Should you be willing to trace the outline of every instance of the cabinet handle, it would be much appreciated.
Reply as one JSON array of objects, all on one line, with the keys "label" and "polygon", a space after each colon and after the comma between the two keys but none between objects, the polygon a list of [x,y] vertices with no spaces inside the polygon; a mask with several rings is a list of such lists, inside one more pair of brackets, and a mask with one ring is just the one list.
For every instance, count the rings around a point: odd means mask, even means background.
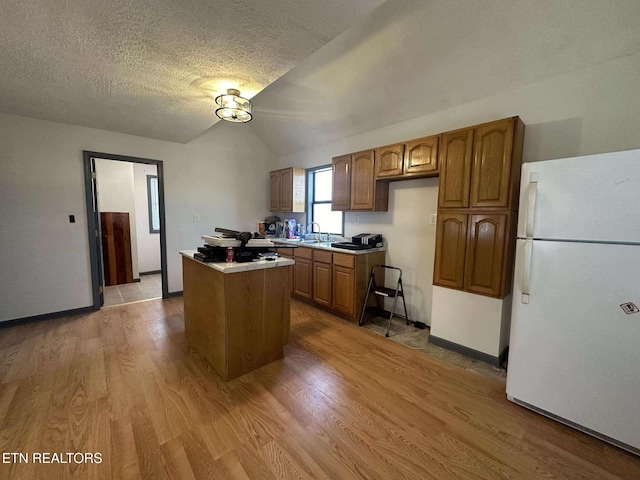
[{"label": "cabinet handle", "polygon": [[529,183],[527,189],[527,207],[526,214],[525,233],[525,237],[530,238],[534,237],[533,231],[538,185],[538,172],[531,172]]},{"label": "cabinet handle", "polygon": [[530,287],[531,267],[532,257],[533,239],[529,238],[525,239],[524,252],[522,282],[522,289],[521,302],[524,304],[528,304],[530,295]]}]

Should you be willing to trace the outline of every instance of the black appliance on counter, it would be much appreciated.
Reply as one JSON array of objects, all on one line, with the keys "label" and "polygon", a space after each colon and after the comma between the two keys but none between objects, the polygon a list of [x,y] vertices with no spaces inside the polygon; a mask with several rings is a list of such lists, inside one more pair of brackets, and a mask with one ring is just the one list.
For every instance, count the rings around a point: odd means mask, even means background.
[{"label": "black appliance on counter", "polygon": [[382,238],[381,234],[362,233],[352,237],[352,243],[357,244],[363,245],[367,245],[371,248],[382,247],[383,245]]},{"label": "black appliance on counter", "polygon": [[370,249],[383,246],[382,236],[379,234],[375,234],[363,233],[352,237],[352,242],[339,242],[330,244],[332,247],[350,250],[363,250]]}]

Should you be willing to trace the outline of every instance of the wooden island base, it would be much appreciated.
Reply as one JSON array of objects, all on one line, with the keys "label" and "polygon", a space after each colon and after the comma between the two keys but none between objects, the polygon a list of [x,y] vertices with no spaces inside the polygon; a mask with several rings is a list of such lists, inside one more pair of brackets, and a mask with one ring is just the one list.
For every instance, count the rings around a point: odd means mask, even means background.
[{"label": "wooden island base", "polygon": [[231,380],[283,357],[285,344],[289,342],[290,318],[290,285],[291,265],[269,265],[269,267],[229,273],[225,273],[191,258],[183,253],[183,285],[185,332],[188,345],[199,352],[225,381]]}]

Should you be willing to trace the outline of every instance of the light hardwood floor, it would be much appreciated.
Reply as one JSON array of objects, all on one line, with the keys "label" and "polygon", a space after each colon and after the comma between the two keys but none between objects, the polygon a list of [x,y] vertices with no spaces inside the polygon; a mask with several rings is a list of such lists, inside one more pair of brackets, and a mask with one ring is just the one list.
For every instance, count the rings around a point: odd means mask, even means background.
[{"label": "light hardwood floor", "polygon": [[68,464],[0,463],[0,478],[25,479],[97,478],[194,479],[252,478],[391,479],[545,478],[640,479],[640,458],[508,402],[501,384],[384,338],[300,302],[292,301],[291,341],[284,359],[230,382],[222,382],[200,357],[185,347],[182,298],[111,307],[95,313],[0,330],[0,452],[100,452],[102,464]]}]

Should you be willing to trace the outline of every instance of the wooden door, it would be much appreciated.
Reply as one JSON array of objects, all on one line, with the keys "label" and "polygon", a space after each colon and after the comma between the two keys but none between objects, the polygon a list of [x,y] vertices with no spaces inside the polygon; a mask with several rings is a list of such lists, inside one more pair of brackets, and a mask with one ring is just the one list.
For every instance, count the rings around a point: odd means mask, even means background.
[{"label": "wooden door", "polygon": [[337,265],[333,265],[333,309],[350,317],[355,317],[356,313],[355,296],[356,298],[356,279],[355,270]]},{"label": "wooden door", "polygon": [[332,301],[332,268],[331,264],[317,262],[313,262],[313,291],[314,293],[313,298],[316,303],[327,307],[331,307]]},{"label": "wooden door", "polygon": [[465,208],[469,206],[469,195],[473,138],[474,132],[472,128],[443,134],[441,144],[439,160],[440,175],[439,190],[439,208]]},{"label": "wooden door", "polygon": [[280,180],[280,171],[271,171],[270,174],[270,211],[280,211],[280,197],[281,193]]},{"label": "wooden door", "polygon": [[280,170],[280,211],[285,212],[293,212],[293,168],[289,168]]},{"label": "wooden door", "polygon": [[296,257],[294,267],[294,293],[299,296],[311,299],[313,298],[313,281],[312,260]]},{"label": "wooden door", "polygon": [[123,212],[101,212],[100,215],[102,235],[102,251],[104,270],[105,285],[109,286],[133,282],[129,213]]},{"label": "wooden door", "polygon": [[374,210],[375,178],[374,150],[368,150],[352,154],[351,160],[351,204],[350,206],[352,210]]},{"label": "wooden door", "polygon": [[511,161],[513,142],[514,122],[512,118],[477,127],[475,131],[473,162],[471,177],[471,207],[507,207],[509,202],[510,187]]},{"label": "wooden door", "polygon": [[436,243],[434,273],[434,284],[451,288],[462,289],[464,284],[465,260],[465,254],[467,242],[467,231],[468,215],[464,214],[440,212],[438,215],[438,221],[436,235]]},{"label": "wooden door", "polygon": [[403,172],[405,175],[422,174],[429,172],[436,172],[438,169],[438,148],[439,136],[431,136],[416,140],[406,144],[404,155],[404,165]]},{"label": "wooden door", "polygon": [[332,187],[332,210],[349,210],[351,205],[351,155],[344,155],[342,156],[333,158],[332,165],[332,174],[333,178]]},{"label": "wooden door", "polygon": [[404,144],[397,144],[378,148],[375,150],[376,168],[376,179],[385,178],[402,175],[403,166]]},{"label": "wooden door", "polygon": [[469,224],[469,238],[466,256],[465,279],[464,284],[467,291],[496,297],[500,297],[503,277],[503,269],[508,215],[504,214],[491,215],[485,214],[470,215]]}]

